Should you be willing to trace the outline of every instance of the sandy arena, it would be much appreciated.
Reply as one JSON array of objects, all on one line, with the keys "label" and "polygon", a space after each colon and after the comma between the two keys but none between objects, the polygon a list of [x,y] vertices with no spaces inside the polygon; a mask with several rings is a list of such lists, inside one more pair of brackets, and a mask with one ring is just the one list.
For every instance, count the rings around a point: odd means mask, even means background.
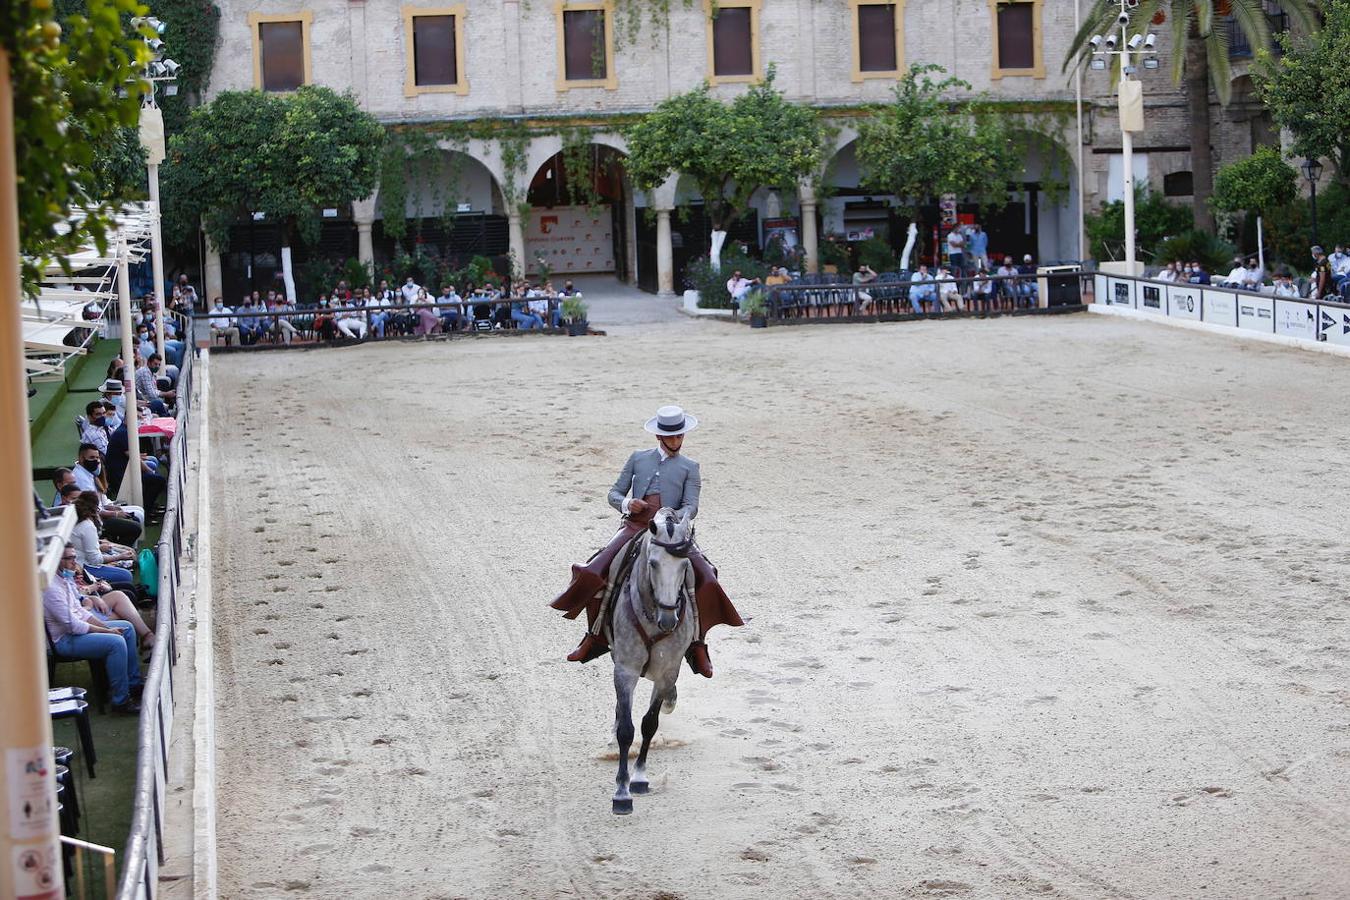
[{"label": "sandy arena", "polygon": [[[1346,541],[1349,360],[1091,315],[756,331],[670,316],[664,301],[630,297],[591,310],[609,337],[486,339],[212,356],[210,401],[222,897],[405,898],[1201,898],[1350,897],[1350,559]],[[651,763],[652,789],[628,818],[610,814],[615,763],[610,662],[565,663],[581,631],[545,605],[617,523],[603,496],[629,451],[650,442],[640,423],[664,402],[680,402],[703,420],[684,447],[704,468],[699,538],[749,625],[709,636],[716,679],[681,675],[679,709],[663,719]]]}]

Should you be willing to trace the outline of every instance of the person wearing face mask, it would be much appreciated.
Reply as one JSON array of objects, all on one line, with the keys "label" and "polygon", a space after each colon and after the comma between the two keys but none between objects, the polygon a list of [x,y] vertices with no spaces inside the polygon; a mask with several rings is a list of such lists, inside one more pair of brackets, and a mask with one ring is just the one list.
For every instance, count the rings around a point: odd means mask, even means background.
[{"label": "person wearing face mask", "polygon": [[59,575],[42,593],[44,621],[48,636],[57,654],[74,659],[103,659],[107,673],[113,711],[122,714],[139,714],[137,696],[141,681],[139,656],[136,645],[135,627],[130,622],[117,619],[103,619],[84,606],[82,596],[75,581],[78,558],[77,550],[68,543],[60,559]]},{"label": "person wearing face mask", "polygon": [[81,443],[95,446],[101,454],[106,454],[109,438],[116,426],[109,424],[106,410],[102,401],[92,401],[86,405],[86,423],[81,432]]},{"label": "person wearing face mask", "polygon": [[[135,546],[143,533],[144,512],[140,507],[112,504],[100,493],[100,515],[103,521],[104,533],[110,540],[129,546]],[[53,507],[69,504],[73,506],[74,498],[65,496],[69,490],[82,491],[74,471],[88,471],[78,463],[74,470],[67,468],[58,468],[52,478],[56,492],[53,497]]]},{"label": "person wearing face mask", "polygon": [[92,491],[83,491],[76,499],[74,504],[78,521],[72,532],[71,542],[74,546],[78,560],[93,578],[103,580],[116,587],[130,587],[133,582],[132,573],[127,569],[114,564],[133,561],[135,554],[130,549],[102,539],[99,533],[100,520],[99,495]]}]

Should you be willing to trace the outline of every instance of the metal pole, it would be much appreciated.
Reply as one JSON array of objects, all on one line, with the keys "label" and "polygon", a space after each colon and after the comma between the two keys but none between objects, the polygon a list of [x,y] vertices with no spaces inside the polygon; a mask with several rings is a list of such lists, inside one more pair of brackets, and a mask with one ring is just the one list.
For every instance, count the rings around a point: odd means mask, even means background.
[{"label": "metal pole", "polygon": [[[9,55],[0,44],[0,535],[0,570],[7,572],[9,583],[0,598],[5,627],[0,629],[0,749],[6,759],[6,778],[0,778],[0,808],[6,811],[0,827],[0,898],[40,893],[32,868],[25,868],[25,861],[37,866],[52,879],[41,887],[43,896],[63,897],[54,767],[51,755],[52,733],[48,710],[44,628],[36,566],[26,379],[23,365],[21,312],[17,300],[21,292],[16,171]],[[30,757],[39,763],[32,770],[23,761]]]},{"label": "metal pole", "polygon": [[[1084,169],[1083,93],[1082,62],[1075,69],[1076,135],[1076,158],[1078,190],[1078,254],[1080,263],[1088,258],[1088,247],[1085,226],[1085,197],[1086,177]],[[1075,35],[1081,30],[1081,0],[1075,0]]]},{"label": "metal pole", "polygon": [[117,243],[119,310],[122,326],[121,334],[124,394],[126,401],[125,423],[127,430],[128,463],[123,479],[130,479],[130,502],[134,505],[143,507],[143,499],[139,444],[139,412],[135,388],[133,338],[131,323],[130,281],[127,249],[124,236],[119,235]]},{"label": "metal pole", "polygon": [[150,211],[153,217],[151,235],[153,275],[155,284],[154,293],[159,305],[159,311],[156,317],[156,346],[163,366],[167,367],[168,361],[164,346],[165,318],[167,314],[167,298],[164,286],[164,268],[161,223],[158,163],[147,163],[149,191]]},{"label": "metal pole", "polygon": [[[1132,276],[1136,275],[1135,204],[1133,165],[1133,136],[1126,130],[1122,115],[1122,147],[1124,175],[1124,211],[1125,249],[1128,274]],[[1128,24],[1122,23],[1120,27],[1122,50],[1126,51],[1121,57],[1121,66],[1120,91],[1130,80],[1128,70],[1130,63],[1128,39]]]},{"label": "metal pole", "polygon": [[1314,246],[1320,246],[1320,240],[1317,219],[1317,209],[1316,180],[1310,180],[1311,200],[1311,221],[1313,240]]}]

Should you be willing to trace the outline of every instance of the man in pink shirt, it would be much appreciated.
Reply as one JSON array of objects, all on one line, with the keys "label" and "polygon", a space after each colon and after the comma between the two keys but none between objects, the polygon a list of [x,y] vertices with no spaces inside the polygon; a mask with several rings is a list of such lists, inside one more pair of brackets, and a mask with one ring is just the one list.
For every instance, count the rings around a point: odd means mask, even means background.
[{"label": "man in pink shirt", "polygon": [[78,557],[72,544],[67,544],[60,561],[59,576],[43,591],[44,618],[48,635],[57,653],[63,656],[78,659],[103,659],[107,670],[113,712],[137,715],[141,709],[132,694],[139,691],[141,680],[135,631],[132,623],[120,620],[105,620],[82,605],[83,598],[74,580]]}]

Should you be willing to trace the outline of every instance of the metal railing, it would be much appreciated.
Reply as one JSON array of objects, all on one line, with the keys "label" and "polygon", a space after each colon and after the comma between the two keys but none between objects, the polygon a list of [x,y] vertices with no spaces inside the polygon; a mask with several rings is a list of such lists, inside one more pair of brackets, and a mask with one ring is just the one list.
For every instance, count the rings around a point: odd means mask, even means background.
[{"label": "metal railing", "polygon": [[163,836],[164,831],[169,747],[172,734],[174,689],[173,668],[179,653],[176,645],[183,542],[184,496],[187,480],[187,439],[193,371],[193,353],[184,354],[177,385],[177,426],[169,448],[169,479],[160,537],[156,549],[158,568],[158,592],[156,610],[156,640],[144,681],[138,730],[138,745],[132,819],[117,894],[118,900],[156,897],[158,884],[158,868],[165,863]]},{"label": "metal railing", "polygon": [[1011,276],[984,275],[958,278],[930,278],[915,283],[904,273],[862,284],[821,282],[818,277],[806,281],[764,288],[766,318],[772,323],[799,321],[897,321],[920,318],[1065,312],[1082,308],[1092,288],[1091,274],[1076,270]]}]

